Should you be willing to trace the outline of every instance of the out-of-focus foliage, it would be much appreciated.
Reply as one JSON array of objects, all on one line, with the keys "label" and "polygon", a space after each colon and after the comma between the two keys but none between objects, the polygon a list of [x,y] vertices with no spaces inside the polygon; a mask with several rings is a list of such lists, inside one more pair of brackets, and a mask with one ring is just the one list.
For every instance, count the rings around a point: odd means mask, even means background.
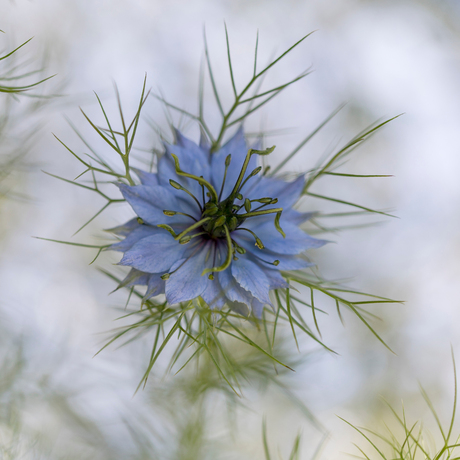
[{"label": "out-of-focus foliage", "polygon": [[438,434],[432,434],[421,421],[412,422],[406,414],[404,407],[400,413],[388,404],[394,419],[391,424],[386,424],[386,432],[382,433],[365,428],[358,428],[347,422],[351,426],[363,436],[374,450],[370,457],[366,453],[367,449],[357,447],[365,459],[379,457],[385,460],[415,460],[419,459],[430,460],[454,460],[459,458],[460,444],[460,436],[454,428],[457,405],[457,381],[455,360],[453,360],[454,375],[455,379],[452,415],[448,425],[440,417],[426,391],[421,386],[421,394],[435,421],[438,429]]},{"label": "out-of-focus foliage", "polygon": [[[36,142],[38,133],[41,127],[41,123],[37,117],[40,111],[49,101],[49,96],[44,95],[41,84],[53,77],[40,78],[44,73],[44,68],[30,70],[32,60],[22,58],[30,39],[12,50],[0,54],[0,199],[6,198],[24,198],[23,193],[12,189],[22,179],[21,170],[25,170],[24,158],[30,151]],[[0,33],[0,40],[4,42],[4,35]]]}]

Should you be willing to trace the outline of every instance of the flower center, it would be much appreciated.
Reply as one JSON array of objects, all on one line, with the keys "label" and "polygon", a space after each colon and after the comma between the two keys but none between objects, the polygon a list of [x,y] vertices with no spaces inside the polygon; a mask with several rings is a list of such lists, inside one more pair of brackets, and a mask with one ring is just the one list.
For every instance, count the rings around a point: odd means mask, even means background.
[{"label": "flower center", "polygon": [[[181,171],[178,157],[172,153],[175,163],[175,170],[178,175],[195,180],[201,185],[203,198],[202,203],[190,192],[177,182],[170,179],[171,186],[178,190],[182,190],[191,196],[201,209],[201,217],[198,221],[191,215],[170,210],[163,210],[164,214],[168,216],[179,214],[190,217],[196,222],[177,235],[169,225],[163,224],[157,225],[169,231],[180,244],[188,244],[194,237],[205,236],[214,239],[225,239],[227,244],[227,257],[221,266],[203,270],[203,274],[211,272],[209,276],[213,280],[213,272],[223,271],[230,266],[232,259],[237,260],[236,253],[243,254],[247,251],[238,245],[231,237],[231,233],[237,230],[243,230],[249,232],[255,239],[255,244],[259,249],[263,249],[264,245],[254,232],[241,226],[247,218],[271,214],[276,214],[274,224],[278,231],[285,237],[279,222],[283,208],[262,209],[266,207],[277,203],[277,199],[266,197],[253,200],[244,199],[241,190],[248,180],[255,176],[261,171],[262,167],[257,167],[244,179],[252,155],[267,155],[273,151],[274,146],[265,150],[259,150],[249,149],[236,182],[229,196],[225,199],[221,200],[229,167],[231,162],[231,155],[227,156],[225,162],[225,171],[219,195],[211,184],[203,178]],[[209,199],[205,204],[205,189]],[[278,264],[278,260],[273,262],[274,266]],[[254,202],[258,204],[253,210]],[[246,211],[241,213],[242,207]]]},{"label": "flower center", "polygon": [[244,222],[245,218],[238,216],[237,212],[239,211],[240,207],[233,204],[233,201],[227,199],[224,201],[216,204],[210,200],[205,204],[205,208],[202,217],[204,218],[210,215],[211,219],[202,226],[203,230],[212,238],[221,238],[225,237],[225,232],[224,227],[226,226],[231,233],[233,231]]}]

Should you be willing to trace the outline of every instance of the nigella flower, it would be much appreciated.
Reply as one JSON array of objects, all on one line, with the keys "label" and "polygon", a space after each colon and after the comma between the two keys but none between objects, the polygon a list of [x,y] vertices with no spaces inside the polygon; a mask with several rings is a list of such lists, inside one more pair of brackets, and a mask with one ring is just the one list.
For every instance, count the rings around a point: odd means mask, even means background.
[{"label": "nigella flower", "polygon": [[298,227],[310,217],[311,213],[300,213],[292,208],[302,194],[305,183],[303,175],[291,182],[260,174],[262,168],[257,165],[257,156],[270,153],[274,147],[264,151],[248,149],[242,128],[221,148],[213,153],[207,140],[202,136],[199,146],[176,131],[177,144],[165,144],[166,154],[159,159],[157,174],[136,170],[142,185],[130,186],[122,183],[118,184],[123,195],[138,217],[111,231],[125,238],[110,248],[124,253],[119,265],[130,266],[131,270],[120,286],[147,285],[146,298],[163,294],[171,305],[201,297],[210,307],[219,309],[227,305],[241,313],[253,312],[259,318],[265,305],[271,305],[270,290],[288,286],[280,271],[303,269],[311,264],[301,256],[304,251],[322,246],[325,242],[311,237]]}]

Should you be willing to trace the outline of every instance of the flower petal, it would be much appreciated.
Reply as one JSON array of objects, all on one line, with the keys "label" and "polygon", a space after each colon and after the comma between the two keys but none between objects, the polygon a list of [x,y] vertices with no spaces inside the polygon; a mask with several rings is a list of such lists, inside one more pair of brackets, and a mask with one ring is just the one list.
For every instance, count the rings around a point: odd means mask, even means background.
[{"label": "flower petal", "polygon": [[254,298],[251,304],[253,315],[260,319],[262,316],[263,311],[265,304],[259,301],[258,299]]},{"label": "flower petal", "polygon": [[149,277],[147,290],[145,294],[144,299],[145,300],[157,295],[162,294],[165,292],[165,281],[161,279],[161,275],[159,274],[153,274]]},{"label": "flower petal", "polygon": [[244,248],[250,258],[263,266],[265,261],[268,264],[266,269],[271,269],[274,261],[278,259],[279,263],[276,267],[277,271],[284,270],[297,270],[309,267],[315,265],[298,255],[281,254],[268,250],[266,247],[261,250],[255,245],[253,237],[245,232],[233,232],[232,237],[238,245]]},{"label": "flower petal", "polygon": [[184,253],[187,248],[174,239],[172,235],[165,231],[156,235],[147,237],[140,240],[132,246],[132,248],[126,251],[122,259],[118,264],[132,267],[147,273],[166,273],[176,261],[182,258]]},{"label": "flower petal", "polygon": [[[239,175],[245,159],[248,152],[248,148],[244,136],[243,130],[241,127],[230,140],[219,150],[211,155],[211,165],[212,183],[219,194],[221,189],[225,170],[225,159],[231,153],[231,164],[228,169],[225,184],[221,198],[225,199],[232,191]],[[253,155],[249,163],[246,173],[244,177],[247,177],[257,165],[257,160],[256,155]]]},{"label": "flower petal", "polygon": [[169,179],[172,179],[180,183],[192,193],[196,198],[201,198],[201,185],[195,180],[177,175],[175,171],[175,164],[171,154],[176,155],[179,161],[181,170],[185,172],[199,177],[200,176],[209,181],[211,176],[210,161],[208,151],[184,136],[177,130],[175,130],[177,144],[172,144],[164,143],[166,153],[159,160],[158,167],[160,183],[164,185],[169,184]]},{"label": "flower petal", "polygon": [[260,238],[267,249],[273,252],[283,254],[298,254],[308,249],[318,248],[327,243],[327,241],[311,237],[298,227],[290,222],[285,221],[281,218],[280,224],[286,235],[284,239],[275,227],[273,222],[265,222],[256,226],[252,227],[250,218],[243,224],[254,231],[256,235]]},{"label": "flower petal", "polygon": [[136,285],[147,285],[149,280],[150,274],[142,272],[133,268],[129,272],[125,278],[121,281],[117,288],[118,289],[122,287],[128,287]]},{"label": "flower petal", "polygon": [[252,300],[253,296],[249,292],[245,290],[238,284],[236,280],[233,276],[230,268],[218,273],[218,279],[221,286],[226,296],[230,301],[239,303],[244,304],[249,306]]},{"label": "flower petal", "polygon": [[121,241],[110,246],[109,249],[124,252],[128,250],[141,239],[151,236],[164,233],[166,231],[155,226],[145,225],[139,225],[138,227],[126,235],[125,239]]},{"label": "flower petal", "polygon": [[129,221],[119,226],[108,229],[105,231],[110,232],[116,235],[121,236],[126,236],[132,231],[140,226],[140,225],[137,218],[134,218]]},{"label": "flower petal", "polygon": [[288,220],[293,223],[297,225],[299,225],[309,220],[318,214],[317,212],[299,212],[291,208],[292,209],[284,209],[282,215],[283,220]]},{"label": "flower petal", "polygon": [[205,268],[210,268],[213,260],[214,243],[209,242],[205,243],[199,243],[195,249],[195,254],[186,259],[181,259],[171,266],[171,273],[169,278],[166,282],[166,298],[170,304],[174,304],[186,301],[191,300],[201,295],[212,281],[206,275],[202,276],[202,273]]},{"label": "flower petal", "polygon": [[269,281],[270,285],[269,289],[271,290],[274,289],[285,288],[289,286],[289,285],[277,269],[273,268],[269,269],[264,269],[264,273],[267,277]]},{"label": "flower petal", "polygon": [[141,182],[142,185],[153,186],[157,186],[159,185],[159,181],[158,176],[156,173],[149,173],[136,168],[131,168],[136,174],[139,178]]},{"label": "flower petal", "polygon": [[247,291],[254,297],[265,303],[270,303],[269,295],[268,295],[270,287],[270,282],[262,269],[258,265],[247,258],[248,257],[241,256],[237,261],[233,261],[231,267],[232,274],[240,286]]},{"label": "flower petal", "polygon": [[257,199],[267,197],[279,199],[275,206],[285,209],[292,207],[297,202],[300,197],[305,184],[305,178],[301,176],[291,182],[287,182],[282,180],[269,177],[262,177],[252,188],[248,188],[248,192],[244,190],[245,195],[252,199]]},{"label": "flower petal", "polygon": [[155,225],[163,223],[173,224],[180,223],[189,222],[186,217],[178,215],[169,217],[164,216],[163,210],[183,211],[177,199],[171,191],[161,186],[147,186],[141,185],[133,186],[129,186],[125,184],[117,184],[125,198],[139,217],[148,224]]},{"label": "flower petal", "polygon": [[207,284],[206,289],[202,292],[201,296],[211,309],[220,309],[224,306],[227,301],[222,288],[219,282],[217,276],[211,282]]}]

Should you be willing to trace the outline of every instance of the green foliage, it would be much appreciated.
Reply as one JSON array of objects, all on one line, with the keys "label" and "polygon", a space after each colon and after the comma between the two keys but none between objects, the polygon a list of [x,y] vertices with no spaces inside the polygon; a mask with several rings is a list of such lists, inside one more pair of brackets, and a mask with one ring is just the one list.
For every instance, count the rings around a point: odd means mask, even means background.
[{"label": "green foliage", "polygon": [[[459,452],[460,444],[460,434],[454,435],[454,426],[456,414],[457,398],[457,382],[455,360],[452,353],[454,376],[454,397],[452,415],[447,427],[443,426],[434,405],[425,390],[421,386],[421,394],[436,423],[439,433],[440,446],[436,447],[435,438],[423,425],[421,421],[409,422],[403,406],[401,415],[387,403],[390,410],[395,419],[398,430],[386,426],[386,434],[381,434],[372,430],[355,426],[344,420],[349,425],[361,434],[371,446],[375,455],[385,460],[415,460],[419,459],[432,460],[456,460],[460,458]],[[359,458],[371,459],[363,449],[357,446],[363,457]]]},{"label": "green foliage", "polygon": [[26,92],[46,81],[54,76],[50,76],[27,84],[16,84],[19,82],[42,73],[42,69],[22,72],[21,70],[27,63],[21,63],[17,64],[14,59],[19,50],[30,42],[33,39],[31,38],[14,49],[4,54],[0,54],[0,93],[17,94]]}]

